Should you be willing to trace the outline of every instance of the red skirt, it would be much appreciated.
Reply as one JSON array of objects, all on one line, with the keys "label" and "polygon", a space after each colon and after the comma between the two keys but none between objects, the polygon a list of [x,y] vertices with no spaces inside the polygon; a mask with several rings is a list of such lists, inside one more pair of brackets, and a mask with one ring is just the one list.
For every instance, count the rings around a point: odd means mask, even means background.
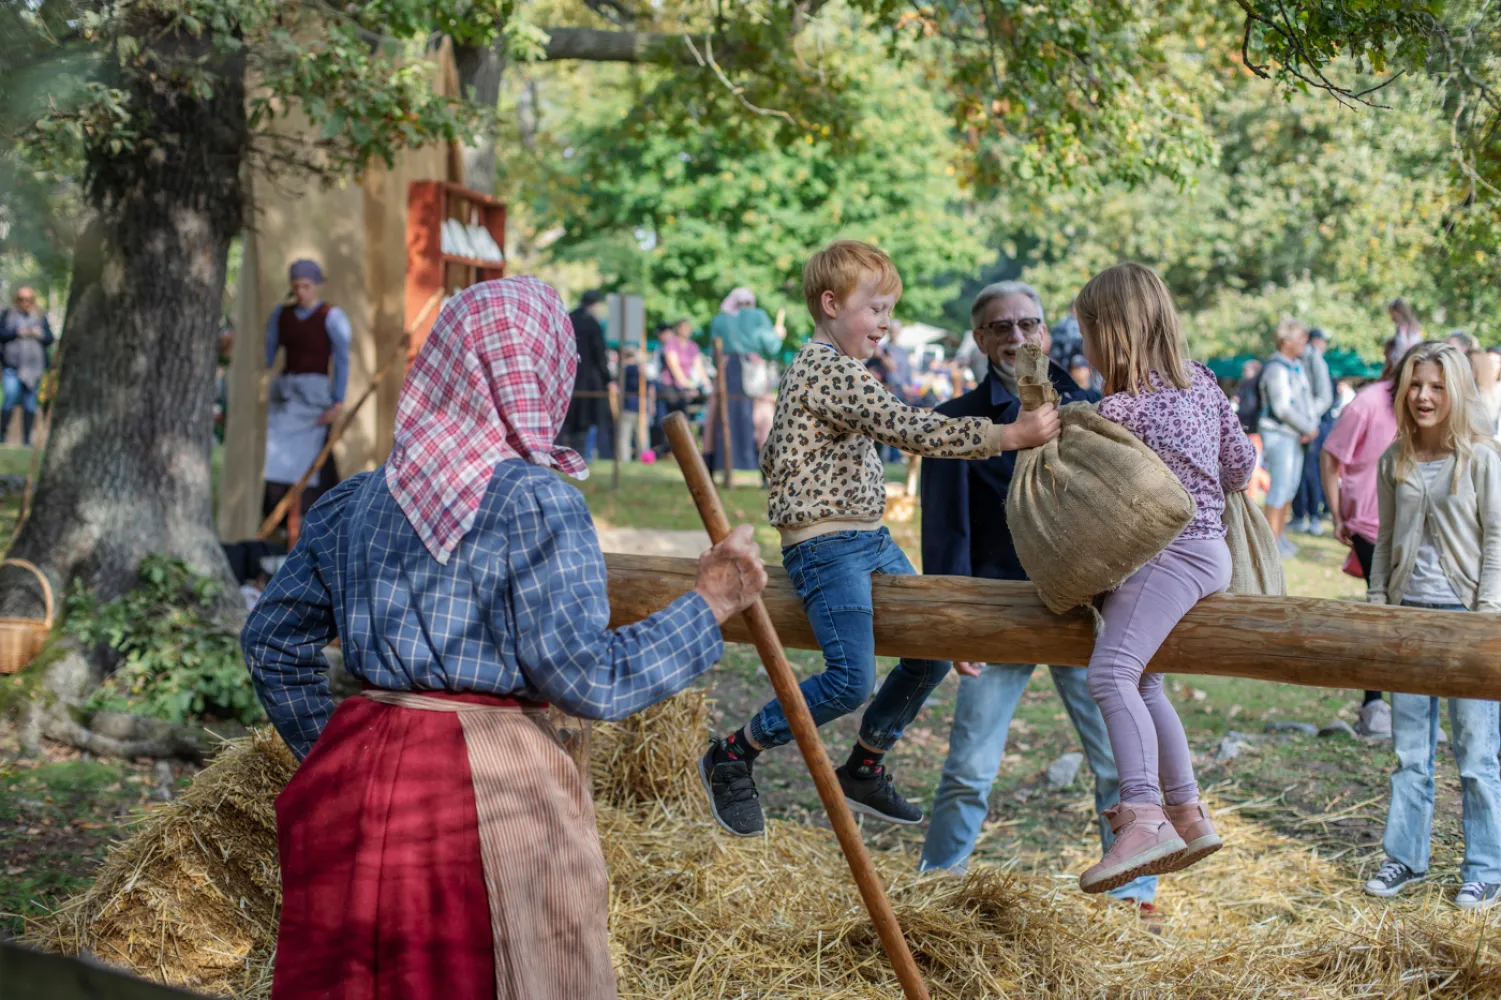
[{"label": "red skirt", "polygon": [[441,696],[374,691],[344,701],[276,804],[283,894],[272,1000],[613,1000],[616,994],[606,935],[608,885],[587,789],[543,713],[500,699],[474,695]]}]

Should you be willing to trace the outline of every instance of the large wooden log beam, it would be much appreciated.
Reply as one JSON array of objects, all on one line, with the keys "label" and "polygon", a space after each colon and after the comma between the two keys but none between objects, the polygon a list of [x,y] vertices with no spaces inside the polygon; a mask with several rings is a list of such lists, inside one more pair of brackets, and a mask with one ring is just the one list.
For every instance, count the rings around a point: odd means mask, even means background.
[{"label": "large wooden log beam", "polygon": [[[1501,699],[1501,617],[1374,606],[1333,600],[1219,596],[1200,602],[1173,631],[1151,664],[1151,670],[1170,673],[1225,675],[1319,687],[1409,692],[1452,697]],[[876,577],[873,586],[876,651],[881,655],[953,660],[1086,665],[1093,645],[1093,622],[1086,612],[1053,616],[1028,584],[955,577]],[[693,587],[697,563],[692,559],[607,554],[613,626],[639,621]],[[789,648],[818,649],[800,602],[783,570],[772,569],[764,599],[782,640]],[[748,632],[738,615],[722,628],[727,642],[750,642]]]}]

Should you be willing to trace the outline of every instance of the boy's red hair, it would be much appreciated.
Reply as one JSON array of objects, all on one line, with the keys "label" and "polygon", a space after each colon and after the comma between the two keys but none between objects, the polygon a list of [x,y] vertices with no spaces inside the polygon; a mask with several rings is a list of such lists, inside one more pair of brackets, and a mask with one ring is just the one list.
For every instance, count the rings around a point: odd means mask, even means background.
[{"label": "boy's red hair", "polygon": [[842,304],[858,284],[870,273],[878,277],[878,292],[885,294],[895,294],[899,299],[903,288],[901,277],[888,255],[877,247],[855,240],[837,240],[809,258],[803,269],[803,291],[808,309],[816,324],[826,319],[822,305],[824,291],[833,291],[836,301]]}]

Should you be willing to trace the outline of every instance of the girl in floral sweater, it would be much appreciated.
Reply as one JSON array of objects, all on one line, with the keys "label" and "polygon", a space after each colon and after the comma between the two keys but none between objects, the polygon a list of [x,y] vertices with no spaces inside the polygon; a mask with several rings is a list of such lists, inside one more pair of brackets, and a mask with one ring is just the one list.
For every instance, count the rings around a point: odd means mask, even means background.
[{"label": "girl in floral sweater", "polygon": [[1254,448],[1241,427],[1234,408],[1205,366],[1182,358],[1178,321],[1168,290],[1153,271],[1139,264],[1125,263],[1101,272],[1086,285],[1075,301],[1087,358],[1104,379],[1104,396],[1098,412],[1131,431],[1164,460],[1195,500],[1196,515],[1176,540],[1103,600],[1103,625],[1088,667],[1088,685],[1102,712],[1120,774],[1120,804],[1104,813],[1117,837],[1103,859],[1079,878],[1084,892],[1105,892],[1141,876],[1179,871],[1219,849],[1222,842],[1200,800],[1183,726],[1164,692],[1162,674],[1145,672],[1148,664],[1171,630],[1201,598],[1226,590],[1232,575],[1223,516],[1226,492],[1245,489],[1257,462]]},{"label": "girl in floral sweater", "polygon": [[[801,689],[818,726],[859,709],[876,687],[871,593],[872,573],[914,574],[913,567],[881,523],[885,508],[885,475],[875,442],[918,455],[984,459],[1006,451],[1043,444],[1058,434],[1057,411],[1050,405],[1002,426],[981,417],[953,419],[902,404],[863,366],[889,330],[891,313],[901,294],[901,279],[888,257],[878,249],[855,241],[838,241],[811,257],[804,269],[804,293],[817,330],[781,378],[771,434],[761,456],[762,471],[770,482],[769,515],[782,538],[784,566],[799,594],[825,657],[825,671],[802,682]],[[903,825],[921,822],[923,812],[896,793],[881,761],[949,668],[948,662],[903,659],[884,681],[864,715],[859,738],[847,763],[835,771],[853,810]],[[741,837],[762,833],[764,823],[750,766],[762,750],[789,743],[793,736],[781,705],[773,698],[743,728],[712,744],[698,766],[717,823]]]}]

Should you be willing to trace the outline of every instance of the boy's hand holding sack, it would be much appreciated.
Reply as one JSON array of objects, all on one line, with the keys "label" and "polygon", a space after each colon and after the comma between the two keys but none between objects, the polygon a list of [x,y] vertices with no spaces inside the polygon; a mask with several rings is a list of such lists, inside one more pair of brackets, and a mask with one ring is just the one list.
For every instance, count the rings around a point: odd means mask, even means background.
[{"label": "boy's hand holding sack", "polygon": [[[1079,606],[1090,606],[1095,595],[1113,590],[1178,537],[1194,516],[1196,506],[1186,490],[1159,457],[1129,431],[1097,414],[1095,403],[1072,403],[1060,408],[1061,434],[1046,445],[1018,452],[1007,502],[1007,513],[1018,558],[1050,610],[1060,614]],[[1037,344],[1022,344],[1017,357],[1018,392],[1027,410],[1055,401],[1057,396],[1047,376],[1048,359]]]}]

